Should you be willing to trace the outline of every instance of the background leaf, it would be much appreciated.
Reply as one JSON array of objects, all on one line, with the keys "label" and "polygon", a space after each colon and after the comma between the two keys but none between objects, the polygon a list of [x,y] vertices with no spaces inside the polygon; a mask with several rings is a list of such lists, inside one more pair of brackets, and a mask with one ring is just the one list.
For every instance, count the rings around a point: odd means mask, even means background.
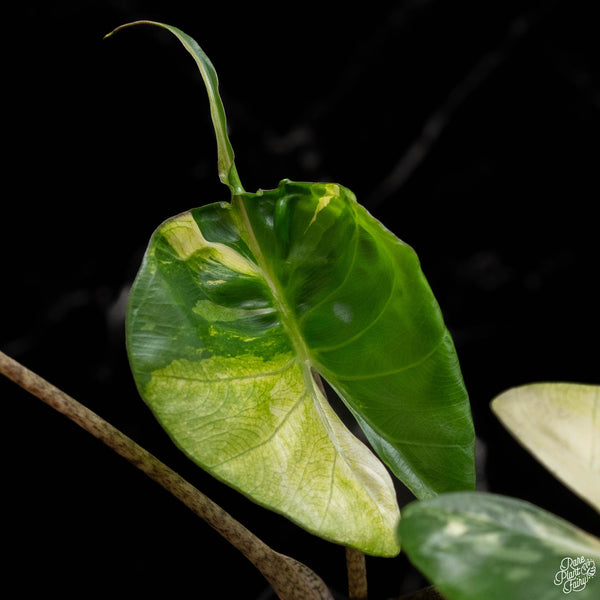
[{"label": "background leaf", "polygon": [[[566,592],[577,591],[576,597],[584,600],[597,598],[600,587],[600,575],[595,571],[600,562],[600,540],[561,519],[526,502],[498,495],[476,492],[442,494],[435,498],[409,504],[404,510],[400,528],[401,542],[410,559],[440,590],[448,600],[532,600],[546,600],[564,598]],[[560,574],[562,561],[566,558],[577,559],[585,557],[578,575],[571,569],[571,580]],[[588,582],[584,581],[586,575],[590,576]]]},{"label": "background leaf", "polygon": [[600,386],[566,383],[537,383],[510,389],[492,400],[492,409],[500,420],[516,438],[524,446],[558,478],[583,499],[600,511]]}]

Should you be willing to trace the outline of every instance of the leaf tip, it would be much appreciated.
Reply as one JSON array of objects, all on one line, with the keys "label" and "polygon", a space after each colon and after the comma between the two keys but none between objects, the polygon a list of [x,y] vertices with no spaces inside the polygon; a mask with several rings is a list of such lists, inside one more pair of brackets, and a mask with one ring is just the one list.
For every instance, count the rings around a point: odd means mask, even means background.
[{"label": "leaf tip", "polygon": [[144,24],[149,25],[165,26],[163,24],[156,22],[148,20],[138,20],[136,21],[130,22],[120,25],[105,35],[104,34],[103,39],[107,39],[123,29],[132,26]]}]

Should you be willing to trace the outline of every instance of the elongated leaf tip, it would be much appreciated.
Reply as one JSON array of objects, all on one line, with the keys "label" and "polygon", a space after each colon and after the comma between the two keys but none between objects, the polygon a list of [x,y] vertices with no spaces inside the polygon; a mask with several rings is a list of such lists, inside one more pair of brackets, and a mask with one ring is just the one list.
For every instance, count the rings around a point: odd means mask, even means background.
[{"label": "elongated leaf tip", "polygon": [[225,111],[218,90],[218,77],[211,61],[194,39],[175,27],[164,23],[148,20],[139,20],[121,25],[105,36],[109,37],[124,28],[136,25],[149,25],[159,27],[171,32],[175,36],[194,59],[198,67],[205,84],[209,99],[211,115],[217,142],[219,179],[229,187],[233,195],[239,195],[244,193],[234,162],[234,153],[228,138]]},{"label": "elongated leaf tip", "polygon": [[107,38],[111,37],[122,29],[130,25],[134,25],[133,21],[132,23],[124,24],[117,27],[105,35],[104,35],[103,39],[107,39]]},{"label": "elongated leaf tip", "polygon": [[103,39],[106,39],[112,36],[116,33],[123,29],[131,26],[147,24],[145,25],[155,25],[165,27],[163,24],[154,21],[146,20],[139,20],[120,25],[107,34],[105,35]]}]

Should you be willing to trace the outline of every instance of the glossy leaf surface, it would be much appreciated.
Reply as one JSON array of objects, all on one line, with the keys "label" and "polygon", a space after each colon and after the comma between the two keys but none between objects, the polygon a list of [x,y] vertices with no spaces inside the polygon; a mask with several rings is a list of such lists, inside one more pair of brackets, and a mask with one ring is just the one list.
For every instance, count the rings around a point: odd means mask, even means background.
[{"label": "glossy leaf surface", "polygon": [[600,386],[566,383],[536,383],[507,390],[492,401],[492,409],[500,420],[522,445],[526,448],[551,472],[573,491],[600,511]]},{"label": "glossy leaf surface", "polygon": [[450,339],[412,249],[393,236],[356,203],[351,193],[338,185],[284,183],[275,191],[237,196],[232,204],[214,204],[187,212],[166,222],[155,232],[130,298],[128,341],[131,365],[141,393],[177,444],[203,467],[266,506],[281,511],[314,532],[372,553],[394,554],[393,531],[398,515],[393,486],[381,464],[342,424],[326,402],[311,372],[314,368],[334,386],[353,411],[369,424],[371,439],[388,445],[403,460],[390,463],[400,475],[439,485],[469,485],[471,431],[468,409]]},{"label": "glossy leaf surface", "polygon": [[394,473],[420,497],[474,486],[474,435],[469,404],[452,340],[414,252],[362,208],[348,189],[336,184],[282,182],[276,190],[245,193],[237,176],[212,65],[192,39],[176,29],[161,25],[175,33],[199,64],[209,92],[219,151],[219,174],[232,193],[232,203],[209,204],[169,219],[154,233],[130,296],[127,323],[128,353],[138,389],[170,436],[196,463],[261,504],[281,513],[314,533],[371,554],[398,554],[397,527],[399,513],[392,481],[380,460],[344,426],[327,402],[319,384],[321,376],[329,382],[356,417],[372,445]]},{"label": "glossy leaf surface", "polygon": [[497,495],[475,492],[443,494],[435,498],[409,504],[404,510],[400,528],[400,535],[403,548],[413,563],[442,593],[448,600],[557,600],[572,592],[580,600],[590,600],[600,598],[600,573],[595,572],[600,564],[600,540],[563,520],[526,502]]}]

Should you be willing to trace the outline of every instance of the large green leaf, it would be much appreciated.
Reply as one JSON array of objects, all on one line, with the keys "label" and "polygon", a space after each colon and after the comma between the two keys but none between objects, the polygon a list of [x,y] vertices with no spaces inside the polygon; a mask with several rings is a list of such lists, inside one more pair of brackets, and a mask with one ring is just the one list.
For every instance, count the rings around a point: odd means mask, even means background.
[{"label": "large green leaf", "polygon": [[384,466],[366,446],[350,433],[328,404],[320,386],[320,375],[331,384],[358,420],[371,443],[393,472],[420,497],[448,490],[474,487],[473,428],[469,405],[453,343],[415,253],[362,208],[348,189],[336,184],[282,182],[277,189],[250,194],[242,191],[225,131],[225,121],[211,64],[194,41],[178,30],[162,25],[173,31],[199,63],[209,94],[217,134],[220,178],[232,189],[232,203],[215,203],[188,211],[165,222],[153,235],[130,296],[127,323],[128,355],[139,391],[175,442],[198,464],[259,503],[281,513],[319,535],[372,554],[393,555],[400,551],[395,533],[399,514],[393,484]]},{"label": "large green leaf", "polygon": [[536,383],[510,389],[496,397],[492,402],[492,410],[520,443],[527,449],[558,478],[573,491],[600,511],[600,386],[569,383]]},{"label": "large green leaf", "polygon": [[448,600],[557,600],[574,591],[579,600],[596,599],[600,597],[600,573],[595,572],[600,560],[600,540],[565,521],[541,509],[523,501],[492,494],[473,492],[457,492],[410,504],[404,509],[400,529],[401,542],[411,561],[429,578]]}]

